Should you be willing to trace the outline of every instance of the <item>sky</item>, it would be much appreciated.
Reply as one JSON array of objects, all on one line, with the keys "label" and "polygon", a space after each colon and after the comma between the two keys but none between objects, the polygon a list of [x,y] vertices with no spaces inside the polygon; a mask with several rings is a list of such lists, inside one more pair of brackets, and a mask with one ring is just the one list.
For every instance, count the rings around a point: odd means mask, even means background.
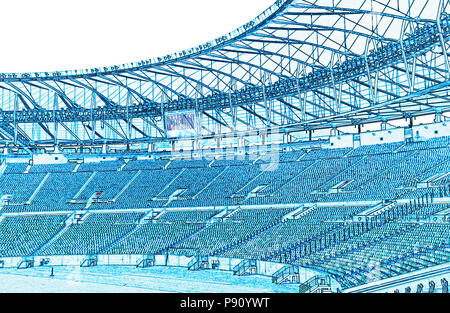
[{"label": "sky", "polygon": [[216,38],[233,30],[251,20],[273,4],[275,0],[96,0],[0,0],[0,27],[1,31],[0,60],[0,73],[12,73],[80,69],[120,64],[143,60],[186,49]]}]

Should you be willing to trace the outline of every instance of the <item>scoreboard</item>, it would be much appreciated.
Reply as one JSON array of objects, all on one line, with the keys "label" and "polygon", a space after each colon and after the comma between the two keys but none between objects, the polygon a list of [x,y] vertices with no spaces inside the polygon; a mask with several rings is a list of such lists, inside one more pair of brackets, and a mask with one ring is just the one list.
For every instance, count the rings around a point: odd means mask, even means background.
[{"label": "scoreboard", "polygon": [[196,135],[196,116],[194,111],[180,111],[182,112],[167,113],[165,119],[167,135],[170,137],[192,137]]}]

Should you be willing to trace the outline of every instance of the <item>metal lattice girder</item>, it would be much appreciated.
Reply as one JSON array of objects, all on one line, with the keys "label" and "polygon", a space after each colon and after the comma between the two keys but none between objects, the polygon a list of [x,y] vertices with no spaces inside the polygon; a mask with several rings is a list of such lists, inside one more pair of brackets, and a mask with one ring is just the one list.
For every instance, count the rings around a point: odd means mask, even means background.
[{"label": "metal lattice girder", "polygon": [[344,126],[450,111],[448,91],[450,72],[448,54],[450,31],[450,19],[448,15],[448,0],[308,0],[280,0],[255,19],[233,32],[194,48],[163,57],[124,65],[84,70],[43,73],[0,74],[0,96],[2,107],[0,123],[12,126],[17,142],[18,124],[24,125],[19,132],[29,138],[23,145],[39,142],[80,141],[132,141],[165,137],[164,115],[171,111],[194,110],[201,122],[198,128],[199,135],[209,135],[218,131],[222,132],[258,129],[262,127],[302,130]]}]

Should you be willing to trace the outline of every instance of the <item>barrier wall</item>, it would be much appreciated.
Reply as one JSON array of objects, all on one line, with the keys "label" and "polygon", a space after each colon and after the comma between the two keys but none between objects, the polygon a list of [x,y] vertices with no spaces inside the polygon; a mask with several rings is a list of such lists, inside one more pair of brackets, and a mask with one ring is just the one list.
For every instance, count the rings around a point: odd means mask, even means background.
[{"label": "barrier wall", "polygon": [[330,137],[330,142],[328,145],[324,145],[323,148],[331,149],[334,148],[353,148],[354,146],[354,139],[352,134],[348,135],[344,135],[334,136]]},{"label": "barrier wall", "polygon": [[374,132],[362,133],[360,135],[361,145],[364,146],[369,145],[384,144],[397,142],[401,142],[405,140],[404,129],[398,128],[399,129],[394,129],[378,131]]},{"label": "barrier wall", "polygon": [[[48,259],[49,263],[44,266],[80,266],[85,259],[95,257],[86,255],[64,255],[62,256],[44,256],[22,257],[16,257],[0,258],[4,263],[3,268],[17,268],[19,264],[25,260],[34,260],[34,267],[40,266],[41,259]],[[97,265],[112,266],[135,266],[146,256],[140,255],[97,255]],[[170,266],[187,268],[189,263],[193,257],[174,255],[155,255],[155,266]],[[257,261],[257,274],[270,277],[278,270],[289,265],[278,263],[262,261]],[[217,270],[226,271],[232,271],[232,269],[244,260],[242,259],[215,257],[209,257],[208,260],[210,264],[214,261],[220,262]],[[300,282],[304,282],[317,275],[327,275],[322,272],[310,269],[299,267]]]},{"label": "barrier wall", "polygon": [[415,126],[412,128],[413,132],[413,138],[417,140],[423,140],[440,137],[445,136],[449,136],[450,134],[450,123],[448,122],[441,122],[443,123],[439,123],[422,125]]}]

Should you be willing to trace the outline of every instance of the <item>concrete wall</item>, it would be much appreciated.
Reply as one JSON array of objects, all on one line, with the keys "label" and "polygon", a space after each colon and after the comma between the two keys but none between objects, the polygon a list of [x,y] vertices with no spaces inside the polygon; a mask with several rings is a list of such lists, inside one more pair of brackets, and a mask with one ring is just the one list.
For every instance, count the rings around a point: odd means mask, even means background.
[{"label": "concrete wall", "polygon": [[322,146],[324,148],[346,148],[350,147],[357,148],[360,144],[361,146],[381,144],[397,142],[401,142],[405,140],[405,133],[410,132],[414,140],[423,140],[440,137],[450,136],[450,122],[442,122],[440,123],[435,123],[415,126],[411,129],[403,128],[396,128],[385,130],[373,131],[359,134],[360,140],[358,141],[354,139],[357,134],[353,134],[333,136],[329,138],[330,143]]},{"label": "concrete wall", "polygon": [[7,164],[8,163],[26,163],[28,164],[30,162],[31,158],[17,157],[8,157],[10,156],[6,157]]},{"label": "concrete wall", "polygon": [[330,143],[326,145],[323,146],[323,148],[353,148],[354,144],[353,135],[342,135],[338,136],[334,136],[330,137]]},{"label": "concrete wall", "polygon": [[119,159],[116,157],[88,157],[90,156],[84,158],[84,160],[85,163],[96,163],[104,161],[115,161]]},{"label": "concrete wall", "polygon": [[[442,122],[415,126],[411,129],[407,128],[398,128],[369,132],[358,134],[345,134],[329,137],[329,143],[322,144],[322,148],[347,148],[351,147],[356,148],[360,145],[370,145],[397,142],[401,142],[405,140],[405,134],[409,134],[406,136],[415,140],[422,140],[439,137],[450,136],[450,122]],[[48,164],[63,163],[67,162],[67,156],[59,153],[48,153],[46,154],[39,154],[32,157],[35,164]],[[215,153],[227,151],[234,154],[243,155],[247,152],[257,152],[259,146],[254,146],[255,142],[253,145],[249,144],[241,150],[235,148],[211,149],[204,149],[203,154],[213,151]],[[116,160],[120,157],[108,155],[102,156],[88,155],[80,156],[87,163],[91,162],[112,161]],[[31,157],[10,155],[5,154],[0,157],[6,159],[10,163],[16,162],[23,163],[28,163]],[[238,138],[236,137],[222,139],[222,147],[226,147],[231,144],[236,148]],[[168,150],[170,150],[170,143],[154,143],[156,151],[159,146],[163,146],[167,145]],[[287,146],[292,145],[298,146],[299,144],[308,145],[308,142],[294,142],[296,143],[286,144]],[[273,144],[265,143],[270,146],[275,147],[282,143],[277,141]],[[148,159],[147,155],[143,156],[138,156],[138,159]],[[232,140],[233,142],[227,143],[227,140]],[[239,139],[242,145],[244,140]],[[360,137],[360,141],[355,139]],[[188,155],[192,151],[187,151]],[[153,158],[154,154],[149,156]],[[169,152],[168,156],[172,156]],[[159,154],[163,153],[160,150]],[[135,157],[135,155],[130,156]]]},{"label": "concrete wall", "polygon": [[404,129],[398,128],[399,129],[394,129],[365,133],[361,133],[360,136],[361,142],[361,146],[392,143],[395,142],[401,142],[405,140]]},{"label": "concrete wall", "polygon": [[[40,260],[48,258],[50,262],[45,266],[79,266],[87,256],[85,255],[66,255],[64,256],[37,256],[24,258],[20,257],[16,257],[0,258],[4,263],[4,268],[16,268],[24,259],[33,259],[35,262],[35,266],[39,266]],[[136,266],[143,257],[142,255],[97,255],[98,265],[132,266]],[[192,260],[192,257],[170,255],[166,261],[166,255],[155,255],[155,265],[160,266],[165,266],[182,267],[187,267],[189,262]],[[271,277],[274,273],[285,266],[285,264],[261,261],[257,261],[257,271],[258,275],[269,276]],[[240,259],[215,257],[209,257],[209,262],[215,261],[219,261],[219,265],[218,270],[227,271],[232,271],[234,267],[244,260]],[[300,268],[300,281],[302,282],[306,281],[314,276],[322,274],[321,272],[305,268]]]},{"label": "concrete wall", "polygon": [[421,125],[415,126],[412,128],[413,132],[413,138],[422,140],[427,139],[446,136],[450,136],[450,122],[441,122],[443,123],[438,123],[425,125]]},{"label": "concrete wall", "polygon": [[67,157],[63,154],[33,154],[33,164],[64,164],[68,162]]}]

